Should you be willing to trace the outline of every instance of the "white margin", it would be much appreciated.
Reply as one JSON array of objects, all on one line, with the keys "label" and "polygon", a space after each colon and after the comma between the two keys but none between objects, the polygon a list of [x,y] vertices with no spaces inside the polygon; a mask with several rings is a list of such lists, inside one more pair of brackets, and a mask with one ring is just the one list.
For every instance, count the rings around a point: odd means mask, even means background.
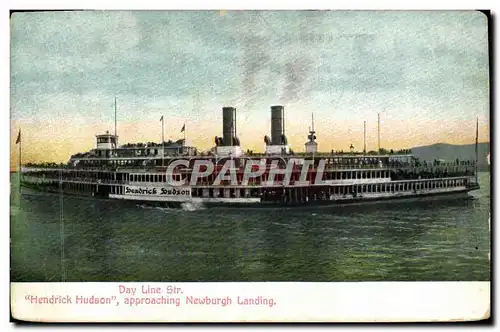
[{"label": "white margin", "polygon": [[[247,1],[236,2],[232,1],[212,1],[209,6],[205,1],[186,1],[179,2],[175,5],[166,5],[162,2],[118,1],[89,0],[85,1],[78,0],[70,2],[59,0],[61,1],[12,1],[2,2],[2,9],[33,9],[38,8],[57,9],[68,8],[119,9],[187,9],[222,8],[227,9],[231,8],[264,9],[282,8],[295,9],[305,8],[356,9],[477,9],[497,8],[499,1],[448,1],[425,0],[412,2],[408,1],[336,1],[334,6],[328,1],[309,1],[302,3],[287,3],[281,2],[274,4],[269,0]],[[1,34],[3,43],[2,62],[5,74],[9,72],[9,24],[7,12],[4,10],[1,17],[3,30]],[[4,74],[2,82],[3,94],[1,100],[4,112],[10,119],[9,108],[9,76]],[[9,250],[6,250],[6,254],[2,255],[3,263],[5,295],[9,294],[7,283],[9,275]],[[10,178],[7,178],[7,170],[9,157],[1,159],[5,166],[4,176],[0,178],[3,182],[1,187],[5,191],[3,197],[9,197],[9,188]],[[1,147],[7,157],[10,148],[8,142],[10,127],[10,121],[3,121],[4,131],[5,139]],[[5,199],[2,207],[8,219],[10,207],[8,201]],[[5,299],[2,304],[5,308],[3,317],[5,318],[9,308],[9,303]],[[493,93],[497,96],[498,82],[495,74],[496,89]],[[8,221],[3,226],[8,228]],[[9,233],[9,229],[6,229],[4,234]],[[495,31],[495,39],[499,32]],[[498,47],[498,41],[494,44]],[[168,328],[176,328],[174,325]],[[498,54],[497,48],[494,53]],[[12,323],[9,328],[13,329]],[[8,248],[6,244],[3,248]],[[493,154],[496,155],[496,149]]]}]

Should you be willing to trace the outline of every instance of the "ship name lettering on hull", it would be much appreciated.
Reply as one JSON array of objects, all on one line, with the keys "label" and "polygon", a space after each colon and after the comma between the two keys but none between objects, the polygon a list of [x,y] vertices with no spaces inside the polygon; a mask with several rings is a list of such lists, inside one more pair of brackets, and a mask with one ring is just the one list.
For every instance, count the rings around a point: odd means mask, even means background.
[{"label": "ship name lettering on hull", "polygon": [[177,187],[175,188],[153,187],[145,187],[129,186],[125,186],[125,195],[135,195],[158,196],[182,196],[191,197],[191,188],[181,188]]}]

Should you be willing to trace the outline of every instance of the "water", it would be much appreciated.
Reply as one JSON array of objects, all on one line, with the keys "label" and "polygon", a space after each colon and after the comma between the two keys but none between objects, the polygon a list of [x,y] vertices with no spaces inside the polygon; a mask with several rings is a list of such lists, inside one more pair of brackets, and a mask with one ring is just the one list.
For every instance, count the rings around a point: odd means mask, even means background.
[{"label": "water", "polygon": [[181,209],[158,208],[127,202],[42,193],[23,188],[19,197],[17,174],[12,175],[11,222],[11,281],[405,281],[409,280],[422,281],[484,281],[490,279],[490,236],[489,227],[490,205],[490,173],[480,173],[481,190],[477,199],[451,202],[394,203],[381,205],[311,209],[276,208],[263,210],[238,208],[216,209],[188,205]]}]

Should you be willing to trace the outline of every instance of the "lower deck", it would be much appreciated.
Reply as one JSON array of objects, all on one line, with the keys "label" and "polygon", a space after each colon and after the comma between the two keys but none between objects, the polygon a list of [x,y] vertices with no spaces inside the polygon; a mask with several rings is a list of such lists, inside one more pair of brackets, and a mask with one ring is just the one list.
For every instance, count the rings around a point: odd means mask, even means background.
[{"label": "lower deck", "polygon": [[302,186],[198,186],[190,187],[186,186],[174,187],[166,185],[149,185],[134,183],[117,183],[83,182],[77,180],[55,179],[46,179],[28,176],[22,176],[23,185],[47,191],[134,201],[147,202],[181,203],[186,202],[196,202],[212,204],[251,204],[269,204],[292,205],[335,203],[345,204],[375,201],[383,201],[406,198],[420,198],[430,196],[445,195],[465,193],[480,187],[468,177],[440,179],[426,179],[363,184],[329,184]]}]

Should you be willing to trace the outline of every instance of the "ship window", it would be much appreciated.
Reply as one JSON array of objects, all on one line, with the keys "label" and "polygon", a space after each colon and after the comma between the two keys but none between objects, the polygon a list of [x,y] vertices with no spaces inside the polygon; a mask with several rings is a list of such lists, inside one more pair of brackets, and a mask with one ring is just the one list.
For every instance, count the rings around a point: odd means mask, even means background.
[{"label": "ship window", "polygon": [[362,172],[362,178],[365,179],[366,179],[366,172]]}]

